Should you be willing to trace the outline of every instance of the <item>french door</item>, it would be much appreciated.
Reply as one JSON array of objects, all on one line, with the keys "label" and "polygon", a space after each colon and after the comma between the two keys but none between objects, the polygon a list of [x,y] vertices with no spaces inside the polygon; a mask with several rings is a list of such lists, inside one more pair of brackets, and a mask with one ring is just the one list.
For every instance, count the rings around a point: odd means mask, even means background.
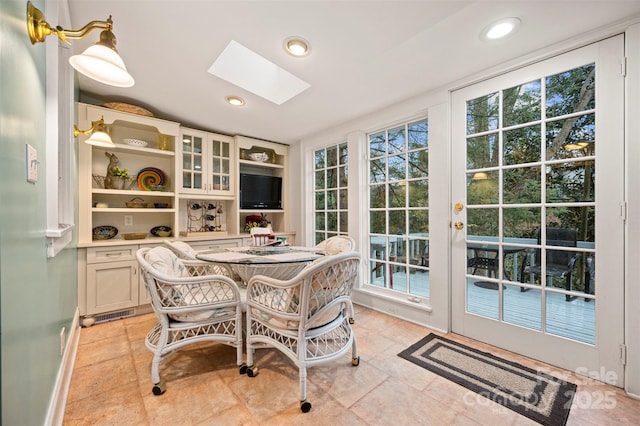
[{"label": "french door", "polygon": [[617,36],[452,92],[452,331],[623,387],[623,334],[624,120],[623,36]]}]

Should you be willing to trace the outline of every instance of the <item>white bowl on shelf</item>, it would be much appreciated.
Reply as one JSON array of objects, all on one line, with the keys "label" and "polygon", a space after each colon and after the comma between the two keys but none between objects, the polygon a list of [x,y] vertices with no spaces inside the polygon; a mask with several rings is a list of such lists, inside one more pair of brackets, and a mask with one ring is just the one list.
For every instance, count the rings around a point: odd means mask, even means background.
[{"label": "white bowl on shelf", "polygon": [[252,161],[263,162],[267,161],[269,158],[268,154],[264,152],[261,152],[257,153],[251,153],[250,152],[249,157]]},{"label": "white bowl on shelf", "polygon": [[123,142],[128,145],[138,147],[144,147],[148,146],[148,142],[142,140],[129,138],[127,139],[123,139]]}]

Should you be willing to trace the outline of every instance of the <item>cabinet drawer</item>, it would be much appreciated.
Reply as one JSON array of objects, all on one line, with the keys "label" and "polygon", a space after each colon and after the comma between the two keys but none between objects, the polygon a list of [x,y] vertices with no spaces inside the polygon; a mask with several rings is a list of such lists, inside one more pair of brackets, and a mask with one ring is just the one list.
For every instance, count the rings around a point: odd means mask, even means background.
[{"label": "cabinet drawer", "polygon": [[191,243],[190,244],[194,249],[198,251],[207,250],[212,250],[225,248],[242,247],[242,240],[238,239],[228,239],[226,240],[219,240],[203,242]]},{"label": "cabinet drawer", "polygon": [[99,247],[87,248],[87,263],[92,263],[113,262],[127,260],[135,260],[136,252],[140,246],[137,245],[133,245],[129,246],[107,247]]}]

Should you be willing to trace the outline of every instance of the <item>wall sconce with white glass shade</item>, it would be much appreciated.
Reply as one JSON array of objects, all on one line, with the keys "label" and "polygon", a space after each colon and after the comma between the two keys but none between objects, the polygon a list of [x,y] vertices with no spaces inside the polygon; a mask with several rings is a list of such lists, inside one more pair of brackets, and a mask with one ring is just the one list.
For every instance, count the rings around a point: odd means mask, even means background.
[{"label": "wall sconce with white glass shade", "polygon": [[81,130],[74,124],[74,136],[91,134],[91,136],[84,142],[91,145],[106,147],[115,147],[108,133],[108,130],[103,118],[92,122],[92,127],[86,130]]},{"label": "wall sconce with white glass shade", "polygon": [[52,28],[46,21],[42,12],[29,1],[27,5],[27,29],[32,44],[45,41],[46,37],[52,34],[56,34],[60,40],[70,44],[67,39],[82,39],[91,31],[95,29],[102,29],[100,36],[100,41],[86,49],[81,55],[74,55],[69,60],[70,64],[79,72],[101,83],[117,87],[132,87],[135,82],[134,78],[129,74],[123,61],[116,50],[116,37],[112,31],[113,23],[111,16],[105,21],[91,21],[79,30],[65,30],[59,26]]}]

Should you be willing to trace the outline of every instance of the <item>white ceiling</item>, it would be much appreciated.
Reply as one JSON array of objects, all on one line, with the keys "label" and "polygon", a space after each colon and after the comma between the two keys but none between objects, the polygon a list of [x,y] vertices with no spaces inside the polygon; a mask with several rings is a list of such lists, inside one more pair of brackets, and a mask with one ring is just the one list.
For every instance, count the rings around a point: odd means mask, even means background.
[{"label": "white ceiling", "polygon": [[[464,1],[460,0],[386,1],[344,0],[325,1],[85,0],[68,0],[73,30],[93,20],[105,20],[112,14],[120,54],[137,83],[131,88],[110,87],[79,76],[80,89],[96,100],[125,102],[145,107],[159,117],[177,121],[187,126],[233,135],[237,134],[285,143],[294,144],[302,138],[484,70],[581,34],[640,14],[640,0],[569,1]],[[311,84],[310,88],[279,106],[207,73],[209,68],[232,39]],[[517,16],[523,21],[519,31],[506,41],[482,42],[478,36],[483,28],[496,19]],[[282,46],[284,39],[293,35],[302,36],[312,44],[312,53],[304,58],[295,58],[285,53]],[[96,31],[83,40],[73,41],[74,52],[79,53],[99,39]],[[229,95],[238,95],[246,100],[246,105],[239,108],[227,105],[224,98]]]}]

